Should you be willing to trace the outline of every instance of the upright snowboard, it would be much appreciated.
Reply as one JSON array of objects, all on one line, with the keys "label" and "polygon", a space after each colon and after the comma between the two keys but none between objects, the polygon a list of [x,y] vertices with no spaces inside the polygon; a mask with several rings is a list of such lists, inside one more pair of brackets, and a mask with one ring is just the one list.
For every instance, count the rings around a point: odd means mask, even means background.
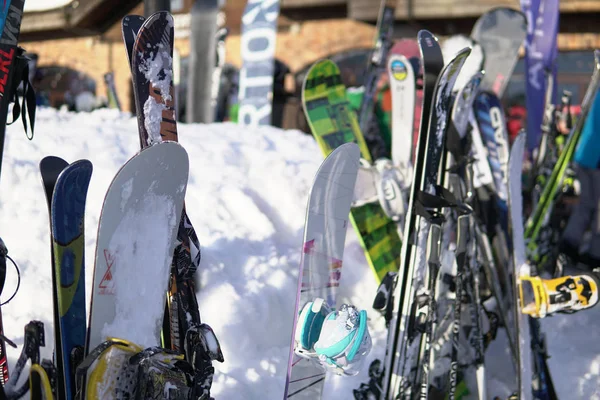
[{"label": "upright snowboard", "polygon": [[[116,175],[107,192],[99,222],[89,327],[86,354],[108,337],[117,337],[125,339],[145,347],[160,345],[166,290],[169,279],[169,273],[187,184],[189,165],[187,153],[179,144],[171,142],[162,142],[145,149],[128,161]],[[143,279],[145,290],[131,290],[135,282]]]},{"label": "upright snowboard", "polygon": [[[314,64],[307,74],[303,89],[303,103],[306,116],[312,132],[325,156],[342,144],[352,142],[357,143],[361,152],[361,157],[367,161],[371,161],[370,153],[365,143],[354,113],[351,109],[346,97],[346,90],[341,80],[340,71],[336,64],[329,60],[323,60]],[[355,228],[369,264],[380,282],[388,272],[398,270],[399,255],[401,243],[397,229],[397,224],[386,215],[378,202],[365,204],[352,209],[351,220]]]},{"label": "upright snowboard", "polygon": [[[140,28],[135,42],[132,72],[135,85],[136,101],[140,104],[149,105],[148,109],[138,110],[138,120],[141,149],[161,140],[178,141],[176,121],[172,113],[173,86],[172,79],[173,74],[172,58],[174,34],[171,16],[166,12],[160,12],[151,16]],[[178,231],[178,240],[180,244],[175,249],[171,279],[168,286],[169,290],[165,325],[163,329],[163,346],[175,350],[183,351],[186,332],[192,326],[199,326],[201,321],[196,301],[195,288],[193,277],[200,263],[200,246],[197,236],[184,208]],[[158,68],[149,79],[137,69],[144,65],[153,65]],[[151,137],[147,134],[146,126],[152,126],[154,131]]]},{"label": "upright snowboard", "polygon": [[309,198],[305,223],[303,251],[300,266],[292,335],[292,344],[290,350],[284,398],[305,399],[320,399],[326,375],[325,369],[314,361],[299,355],[295,352],[295,342],[303,339],[295,337],[299,310],[307,303],[316,298],[325,299],[330,309],[335,309],[337,291],[340,281],[345,240],[351,203],[353,197],[360,156],[358,147],[354,144],[344,144],[332,152],[325,160],[317,172]]}]

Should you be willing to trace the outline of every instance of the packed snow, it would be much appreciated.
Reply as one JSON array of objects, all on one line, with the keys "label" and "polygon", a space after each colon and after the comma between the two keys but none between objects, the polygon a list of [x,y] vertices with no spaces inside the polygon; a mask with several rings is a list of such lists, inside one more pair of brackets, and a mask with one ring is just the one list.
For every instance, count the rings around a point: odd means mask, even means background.
[{"label": "packed snow", "polygon": [[[314,176],[323,158],[312,137],[296,131],[284,131],[274,128],[249,129],[226,123],[207,125],[179,125],[179,137],[190,156],[190,173],[185,205],[202,245],[202,260],[198,277],[198,301],[203,320],[212,326],[222,346],[225,362],[217,363],[212,395],[217,399],[282,399],[289,351],[307,198]],[[53,345],[50,251],[47,208],[38,169],[39,160],[48,155],[60,156],[71,162],[83,158],[91,160],[95,167],[87,198],[86,227],[86,281],[89,300],[97,229],[101,206],[108,186],[119,168],[138,151],[137,120],[130,114],[105,109],[89,113],[73,113],[41,108],[37,111],[35,139],[28,141],[18,123],[8,127],[0,183],[0,235],[22,271],[21,289],[12,302],[2,307],[5,334],[22,347],[24,325],[32,319],[43,320],[47,338],[42,357],[51,358]],[[552,317],[542,321],[551,356],[549,362],[560,399],[600,399],[600,342],[595,333],[600,316],[600,307],[576,314]],[[386,335],[382,318],[370,308],[377,286],[353,230],[348,229],[338,305],[346,301],[368,311],[373,348],[368,360],[383,357]],[[512,368],[507,362],[508,347],[502,332],[487,353],[488,398],[507,396],[511,387]],[[351,399],[353,388],[366,381],[368,361],[358,376],[352,378],[327,376],[324,399]],[[8,299],[16,284],[16,274],[10,268],[2,300]],[[145,275],[129,281],[132,292],[144,285]],[[20,350],[8,348],[9,364],[12,369]],[[145,312],[145,304],[138,303],[140,313]]]}]

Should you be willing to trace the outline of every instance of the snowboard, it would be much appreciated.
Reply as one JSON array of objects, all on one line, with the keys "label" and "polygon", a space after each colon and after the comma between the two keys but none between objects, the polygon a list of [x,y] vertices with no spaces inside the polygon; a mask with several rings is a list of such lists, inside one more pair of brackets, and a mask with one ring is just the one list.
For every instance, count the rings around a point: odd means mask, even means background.
[{"label": "snowboard", "polygon": [[295,349],[296,338],[295,334],[300,311],[305,304],[317,298],[323,298],[331,309],[335,309],[337,292],[340,283],[342,268],[342,262],[349,215],[359,163],[360,151],[354,143],[347,143],[338,147],[325,159],[317,172],[309,197],[304,232],[304,242],[299,270],[294,319],[284,398],[303,399],[320,399],[326,375],[324,368],[315,361],[296,354]]},{"label": "snowboard", "polygon": [[[181,216],[188,177],[189,163],[187,154],[181,146],[172,142],[161,142],[145,149],[132,158],[119,170],[108,189],[104,202],[99,222],[88,334],[86,345],[86,354],[109,337],[118,337],[145,347],[161,345],[161,332],[169,274],[174,249],[177,243],[177,230]],[[132,285],[143,279],[144,286],[132,291]]]},{"label": "snowboard", "polygon": [[522,399],[531,398],[532,373],[531,364],[532,360],[531,341],[529,329],[528,316],[522,313],[522,306],[519,294],[520,278],[522,274],[529,274],[525,248],[525,239],[523,229],[522,171],[525,146],[525,135],[523,132],[514,140],[510,156],[509,181],[509,197],[511,228],[513,247],[513,261],[514,265],[513,284],[513,309],[517,335],[518,363],[516,370],[521,372],[517,375],[518,389]]},{"label": "snowboard", "polygon": [[60,342],[61,353],[56,355],[62,359],[62,371],[58,371],[59,379],[64,379],[65,399],[74,399],[75,387],[75,372],[74,368],[78,362],[82,360],[85,343],[86,331],[85,263],[85,252],[84,221],[86,198],[92,171],[92,163],[87,160],[81,160],[73,163],[63,169],[56,181],[52,197],[51,214],[51,227],[53,260],[55,279],[55,287],[59,319],[59,327],[60,335],[55,339]]},{"label": "snowboard", "polygon": [[[323,60],[314,64],[307,74],[303,86],[302,99],[307,120],[314,136],[325,157],[336,148],[345,143],[353,142],[357,144],[361,152],[361,158],[371,162],[370,154],[363,137],[354,113],[351,109],[345,95],[346,89],[342,82],[339,68],[335,63],[329,60]],[[351,220],[365,253],[368,262],[379,282],[383,279],[387,272],[398,270],[399,253],[401,244],[397,224],[386,215],[377,201],[352,208]]]},{"label": "snowboard", "polygon": [[[52,242],[52,234],[51,230],[52,218],[52,197],[59,174],[70,164],[59,157],[51,156],[47,156],[40,161],[39,168],[41,176],[48,208],[48,212],[50,228],[50,239]],[[57,297],[58,293],[55,289],[57,287],[55,269],[54,251],[51,243],[50,249],[51,251],[51,271],[52,287],[53,309],[53,323],[54,329],[55,347],[54,351],[56,355],[55,359],[57,370],[63,371],[63,361],[61,356],[62,352],[62,343],[60,339],[60,315],[58,309],[58,301]],[[58,380],[57,392],[64,393],[64,380]]]},{"label": "snowboard", "polygon": [[279,14],[280,0],[248,0],[247,4],[242,17],[241,38],[241,53],[242,65],[239,76],[239,92],[238,96],[239,102],[238,123],[250,127],[262,126],[271,124],[273,93],[274,60],[277,25],[277,21]]},{"label": "snowboard", "polygon": [[485,72],[480,90],[493,92],[498,98],[502,97],[519,57],[519,50],[525,39],[527,32],[527,23],[525,15],[520,11],[504,7],[498,7],[490,10],[481,16],[476,22],[471,33],[471,38],[481,45],[484,56],[484,68]]}]

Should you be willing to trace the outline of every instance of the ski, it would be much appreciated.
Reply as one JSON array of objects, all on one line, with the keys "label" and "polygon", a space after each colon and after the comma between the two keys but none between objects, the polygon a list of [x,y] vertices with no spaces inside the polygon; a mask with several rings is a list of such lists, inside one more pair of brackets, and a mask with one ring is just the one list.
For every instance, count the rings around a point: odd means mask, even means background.
[{"label": "ski", "polygon": [[[425,80],[424,98],[432,100],[429,108],[424,104],[423,120],[428,114],[428,125],[422,123],[418,146],[413,182],[409,199],[408,213],[406,220],[404,238],[413,238],[417,243],[411,243],[410,239],[403,242],[400,268],[394,295],[394,311],[389,330],[391,335],[386,356],[386,378],[383,383],[386,398],[405,395],[416,388],[418,377],[411,378],[407,375],[412,369],[412,364],[424,354],[428,357],[429,335],[425,334],[424,346],[418,345],[419,341],[414,341],[417,332],[413,330],[417,294],[423,289],[427,276],[424,251],[426,247],[431,224],[425,216],[428,213],[436,213],[437,206],[427,200],[431,196],[436,197],[438,185],[443,186],[444,174],[438,175],[443,156],[446,130],[450,117],[451,95],[455,81],[471,49],[464,49],[443,68],[442,54],[436,38],[427,31],[419,31],[419,41],[422,50]],[[423,379],[427,379],[427,363],[422,363]],[[434,81],[433,90],[429,92],[430,79]],[[433,292],[425,293],[431,299]],[[431,325],[427,324],[427,330],[431,329]]]},{"label": "ski", "polygon": [[62,369],[58,371],[58,380],[64,380],[64,392],[60,396],[72,400],[75,392],[75,369],[78,363],[83,359],[86,333],[85,261],[84,218],[87,192],[92,172],[92,164],[87,160],[79,160],[64,168],[58,177],[52,195],[51,218],[52,251],[56,286],[52,289],[57,292],[56,296],[59,319],[59,336],[55,339],[61,342],[59,346],[61,353],[57,354],[57,358],[61,357]]},{"label": "ski", "polygon": [[391,54],[388,60],[388,71],[390,83],[390,88],[392,100],[392,145],[391,158],[394,164],[400,168],[407,176],[410,176],[412,161],[412,139],[414,127],[414,112],[416,97],[416,83],[415,72],[412,65],[405,56]]},{"label": "ski", "polygon": [[132,74],[134,86],[134,94],[136,107],[141,148],[164,140],[177,140],[177,130],[174,110],[172,58],[173,54],[174,26],[172,16],[167,12],[158,12],[146,19],[140,28],[132,50]]},{"label": "ski", "polygon": [[130,68],[132,68],[132,62],[133,58],[132,55],[136,38],[137,38],[138,33],[145,20],[144,16],[132,15],[128,15],[123,18],[122,23],[122,35],[123,41],[125,45],[127,55]]},{"label": "ski", "polygon": [[394,23],[394,15],[396,2],[393,0],[381,0],[380,10],[377,23],[377,33],[374,48],[365,74],[364,83],[364,91],[358,114],[358,119],[361,130],[369,143],[369,149],[374,160],[386,155],[387,151],[382,143],[383,139],[381,136],[369,135],[369,125],[374,113],[374,105],[377,86],[380,76],[384,73],[387,66],[388,55],[392,46],[392,39]]},{"label": "ski", "polygon": [[[52,223],[52,198],[57,180],[60,174],[69,164],[64,160],[58,157],[52,156],[48,156],[40,161],[39,168],[41,176],[48,208],[49,221],[50,227]],[[53,320],[55,344],[55,358],[56,366],[59,371],[63,370],[62,348],[62,342],[60,339],[60,316],[58,306],[58,296],[56,276],[55,272],[56,268],[55,263],[53,246],[50,246],[51,254],[51,272],[52,286],[53,312],[54,316]],[[58,387],[56,388],[59,393],[64,393],[64,380],[57,380]],[[52,241],[52,234],[50,231],[50,238]]]},{"label": "ski", "polygon": [[311,318],[317,323],[323,324],[325,316],[321,314],[320,306],[312,305],[313,312],[304,312],[299,315],[300,310],[313,299],[322,299],[321,303],[330,309],[335,309],[337,292],[340,284],[344,246],[350,210],[359,162],[359,148],[354,144],[348,143],[336,148],[324,161],[317,172],[309,197],[305,224],[303,249],[298,278],[298,285],[292,333],[292,344],[290,348],[284,398],[305,399],[320,399],[326,375],[326,369],[307,355],[319,336],[304,336],[296,332],[299,324],[303,323],[300,318]]}]

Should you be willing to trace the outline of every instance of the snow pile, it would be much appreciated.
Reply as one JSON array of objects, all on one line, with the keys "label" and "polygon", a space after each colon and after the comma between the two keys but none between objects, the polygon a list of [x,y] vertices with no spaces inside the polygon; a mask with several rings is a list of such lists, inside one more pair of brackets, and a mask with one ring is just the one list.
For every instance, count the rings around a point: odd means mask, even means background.
[{"label": "snow pile", "polygon": [[[224,364],[215,363],[216,371],[212,394],[216,399],[282,399],[290,344],[307,196],[315,174],[323,158],[312,138],[299,132],[278,130],[274,128],[248,129],[231,124],[191,125],[179,124],[179,136],[190,157],[190,174],[186,197],[186,209],[199,237],[202,248],[202,260],[198,276],[198,298],[202,320],[211,325],[220,341],[225,358]],[[0,235],[22,270],[21,289],[13,301],[2,308],[5,334],[22,347],[24,325],[33,318],[45,322],[47,347],[43,349],[43,357],[50,358],[53,346],[51,283],[48,216],[37,164],[46,155],[57,155],[71,162],[83,158],[91,159],[95,167],[88,194],[86,220],[86,280],[89,300],[97,226],[104,195],[117,170],[138,151],[139,141],[136,119],[129,114],[105,109],[90,113],[68,113],[42,108],[37,113],[36,136],[32,142],[27,141],[19,124],[9,125],[0,180]],[[573,315],[549,318],[543,322],[551,356],[550,363],[560,399],[600,399],[600,343],[593,333],[599,319],[598,309]],[[349,228],[344,256],[338,303],[351,303],[368,312],[373,348],[360,374],[352,378],[327,376],[324,399],[350,399],[354,388],[367,381],[366,371],[371,359],[383,357],[386,337],[383,319],[370,308],[377,288],[374,276],[367,265],[353,229]],[[514,374],[504,361],[509,347],[499,338],[488,352],[488,377],[489,397],[506,394],[505,384]],[[16,275],[9,269],[2,301],[12,292],[16,283]],[[12,369],[19,351],[8,348],[9,364]],[[133,291],[144,276],[130,278]],[[138,303],[140,314],[145,305]]]}]

